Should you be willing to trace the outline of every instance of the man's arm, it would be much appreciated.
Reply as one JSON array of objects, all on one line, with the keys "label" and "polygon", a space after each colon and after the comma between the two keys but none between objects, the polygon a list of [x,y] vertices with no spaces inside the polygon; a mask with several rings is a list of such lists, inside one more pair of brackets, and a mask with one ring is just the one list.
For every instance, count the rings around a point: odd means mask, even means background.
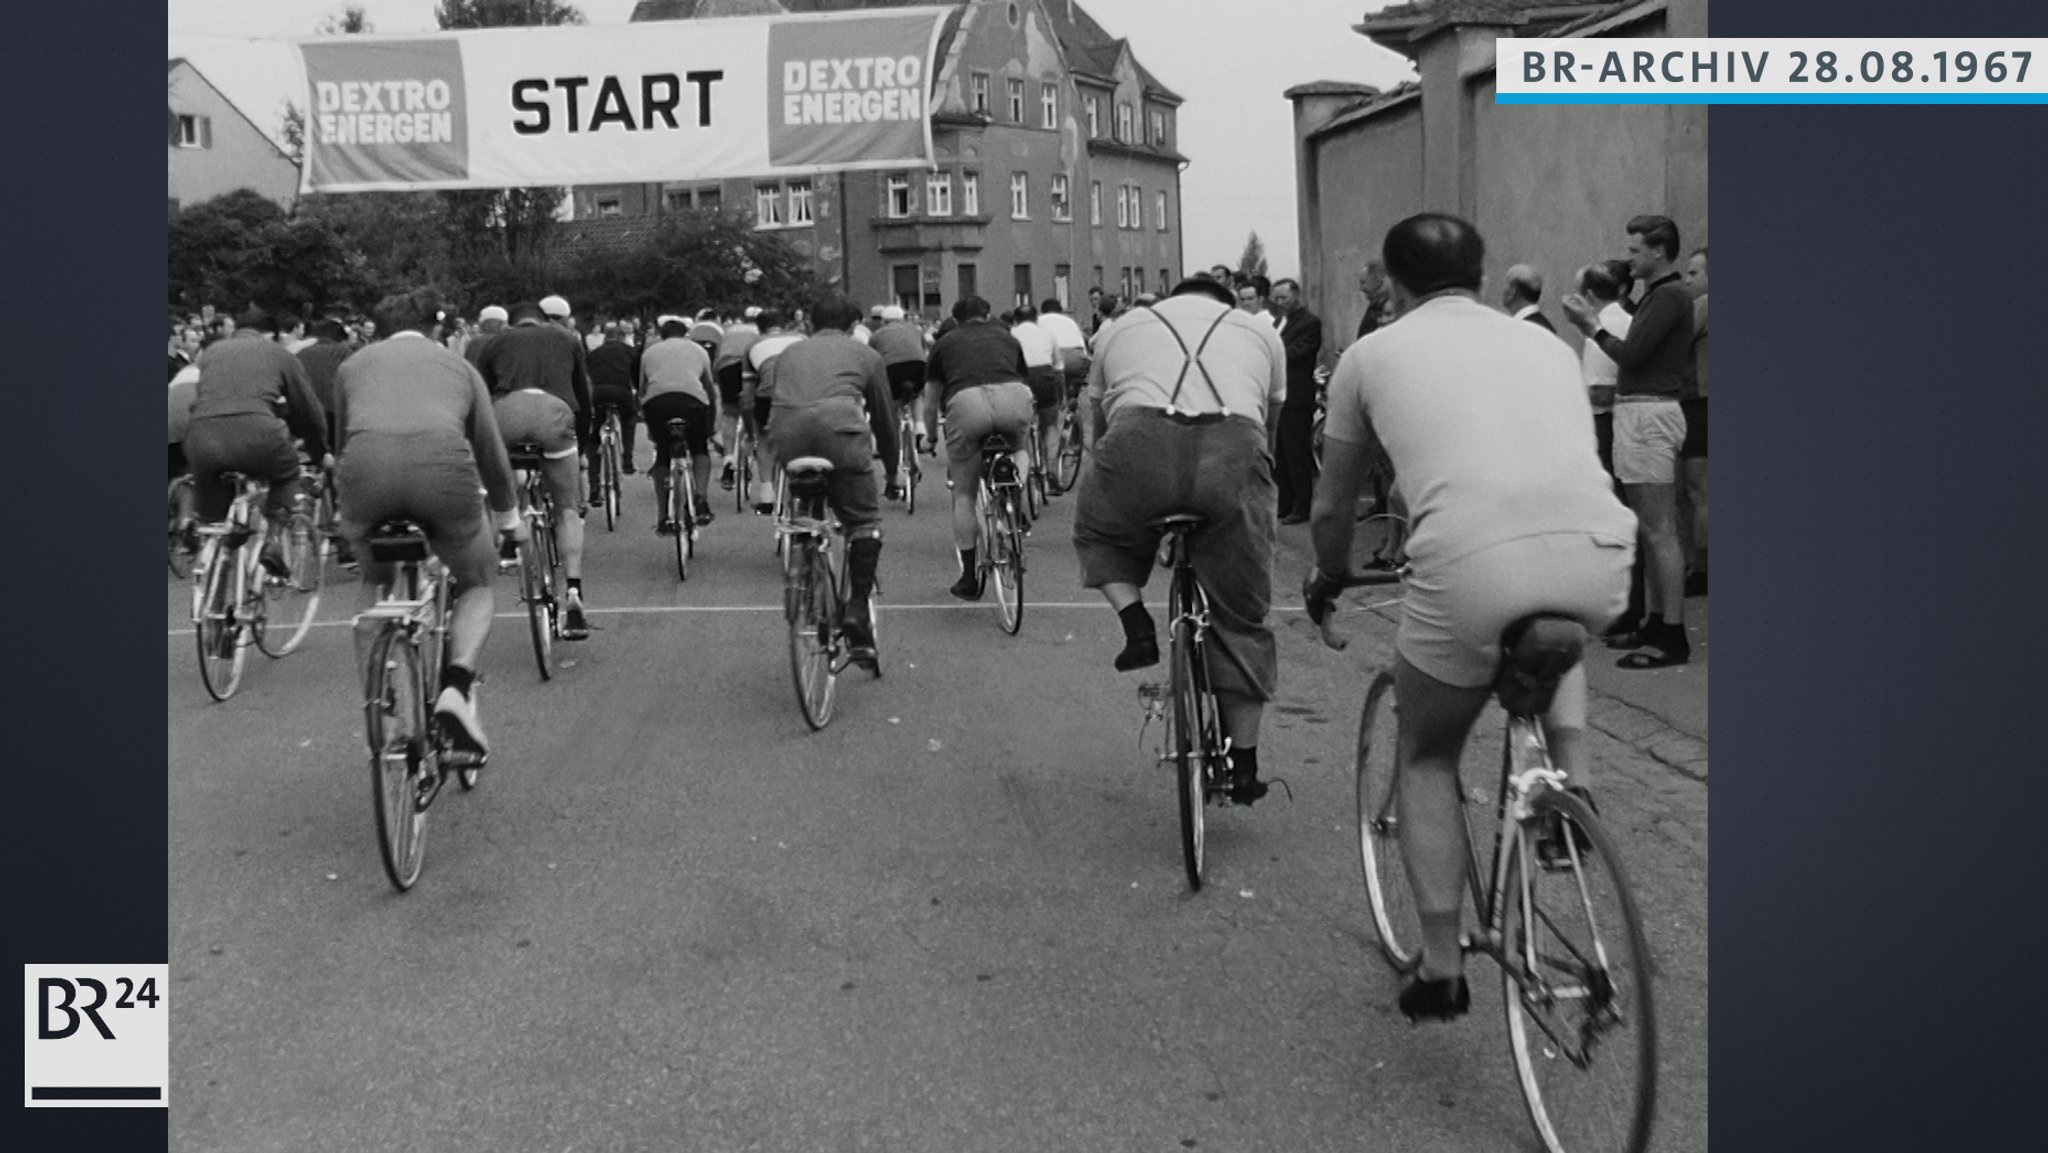
[{"label": "man's arm", "polygon": [[516,486],[506,447],[496,421],[492,400],[482,375],[471,366],[472,401],[466,424],[466,432],[491,511],[502,517],[516,508]]},{"label": "man's arm", "polygon": [[887,475],[892,483],[896,481],[900,458],[897,420],[885,365],[880,355],[871,353],[866,359],[867,370],[863,385],[864,397],[879,456],[884,463]]},{"label": "man's arm", "polygon": [[1615,338],[1595,321],[1591,337],[1621,368],[1632,370],[1643,365],[1675,326],[1690,314],[1690,302],[1679,292],[1660,289],[1649,296],[1633,315],[1626,338]]},{"label": "man's arm", "polygon": [[586,444],[594,443],[596,438],[597,420],[593,405],[591,380],[588,371],[587,351],[581,338],[571,334],[574,350],[572,377],[572,389],[583,428],[582,437]]},{"label": "man's arm", "polygon": [[309,455],[317,462],[327,454],[327,417],[323,407],[313,391],[310,379],[303,364],[294,356],[286,353],[281,363],[288,416],[292,418],[288,423],[296,426],[292,430],[305,440]]},{"label": "man's arm", "polygon": [[1322,323],[1314,314],[1304,309],[1296,313],[1283,333],[1286,358],[1290,363],[1316,359],[1323,342]]}]

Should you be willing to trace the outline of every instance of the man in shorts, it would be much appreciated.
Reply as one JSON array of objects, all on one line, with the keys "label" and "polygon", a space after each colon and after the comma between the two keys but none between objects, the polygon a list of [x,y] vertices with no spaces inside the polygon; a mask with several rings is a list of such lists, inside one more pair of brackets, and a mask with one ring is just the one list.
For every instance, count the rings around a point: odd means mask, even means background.
[{"label": "man in shorts", "polygon": [[[872,335],[870,345],[883,359],[888,378],[892,404],[900,408],[906,405],[912,406],[913,427],[923,427],[915,408],[923,387],[926,351],[922,335],[906,318],[905,310],[895,305],[881,306],[881,324]],[[921,443],[918,447],[922,452],[927,447]]]},{"label": "man in shorts", "polygon": [[363,560],[363,587],[367,596],[390,578],[389,566],[370,560],[365,541],[381,522],[403,518],[419,524],[452,581],[449,659],[442,669],[433,722],[462,760],[481,768],[489,753],[475,702],[475,680],[494,615],[495,533],[522,539],[527,531],[517,512],[514,480],[483,378],[458,354],[436,343],[436,298],[429,289],[386,298],[378,307],[379,329],[390,335],[351,356],[336,374],[336,418],[342,445],[337,465],[339,529]]},{"label": "man in shorts", "polygon": [[1268,620],[1277,501],[1265,424],[1285,395],[1283,343],[1270,324],[1232,306],[1229,290],[1204,274],[1184,281],[1159,305],[1134,309],[1100,338],[1088,388],[1088,404],[1104,412],[1093,464],[1077,485],[1074,538],[1084,586],[1099,589],[1119,616],[1127,641],[1113,663],[1118,672],[1146,667],[1160,660],[1156,629],[1140,597],[1159,547],[1159,534],[1146,526],[1159,516],[1195,512],[1207,522],[1187,538],[1193,566],[1208,596],[1217,656],[1208,666],[1224,733],[1231,741],[1231,798],[1245,805],[1257,801],[1269,788],[1258,776],[1258,744],[1264,706],[1277,688],[1278,651]]},{"label": "man in shorts", "polygon": [[[1426,212],[1394,225],[1382,251],[1402,320],[1355,343],[1341,358],[1329,384],[1324,475],[1313,504],[1311,533],[1317,558],[1303,593],[1313,619],[1322,620],[1351,565],[1356,500],[1364,483],[1369,432],[1385,447],[1415,519],[1395,662],[1402,851],[1421,920],[1421,970],[1399,997],[1409,1018],[1453,1019],[1470,1007],[1458,939],[1468,857],[1457,773],[1460,753],[1496,678],[1503,630],[1534,613],[1566,616],[1595,632],[1624,609],[1636,519],[1616,498],[1598,459],[1587,396],[1573,351],[1552,334],[1481,304],[1484,243],[1469,222]],[[1557,765],[1583,783],[1587,685],[1582,665],[1566,674],[1542,723]]]},{"label": "man in shorts", "polygon": [[952,485],[952,529],[962,574],[949,591],[963,600],[977,600],[982,593],[977,566],[978,517],[976,511],[983,439],[992,433],[1003,433],[1014,449],[1020,472],[1025,466],[1024,449],[1035,411],[1023,351],[1016,339],[990,320],[990,304],[982,298],[970,296],[958,301],[951,312],[958,325],[935,343],[926,365],[925,425],[927,440],[936,441],[933,414],[944,413],[949,474]]},{"label": "man in shorts", "polygon": [[568,587],[561,634],[565,640],[585,640],[590,633],[584,610],[583,563],[584,544],[583,487],[578,444],[589,442],[587,427],[593,407],[582,342],[567,328],[548,322],[539,305],[524,301],[511,309],[511,326],[492,340],[478,367],[492,395],[497,425],[507,449],[524,442],[538,447],[543,460],[541,470],[555,505],[555,525]]},{"label": "man in shorts", "polygon": [[757,452],[755,464],[756,488],[753,499],[756,512],[764,515],[772,512],[775,498],[774,461],[765,433],[771,415],[774,391],[772,368],[779,355],[804,337],[782,310],[770,308],[761,311],[757,319],[761,335],[749,347],[746,359],[748,369],[740,400],[742,415],[756,439]]},{"label": "man in shorts", "polygon": [[[635,473],[634,457],[638,416],[636,392],[642,353],[628,340],[629,325],[614,320],[603,327],[604,343],[589,353],[587,360],[594,408],[593,422],[602,427],[602,410],[608,406],[617,411],[621,425],[621,473],[628,475]],[[590,466],[595,475],[597,445],[593,441]]]},{"label": "man in shorts", "polygon": [[1677,227],[1668,217],[1650,215],[1633,217],[1626,226],[1631,270],[1646,288],[1623,338],[1600,329],[1597,308],[1576,293],[1563,300],[1565,313],[1576,327],[1611,357],[1618,367],[1614,415],[1614,468],[1629,505],[1641,520],[1642,547],[1647,555],[1644,589],[1645,615],[1634,630],[1608,640],[1610,647],[1631,650],[1617,664],[1623,669],[1652,669],[1687,663],[1690,653],[1683,621],[1685,559],[1679,534],[1676,489],[1680,451],[1686,437],[1686,420],[1680,399],[1693,368],[1694,303],[1675,264],[1681,247]]},{"label": "man in shorts", "polygon": [[[1027,302],[1019,306],[1011,315],[1010,333],[1023,350],[1027,372],[1027,383],[1032,392],[1038,439],[1048,443],[1056,426],[1065,391],[1059,348],[1051,331],[1040,324],[1038,311]],[[1037,466],[1049,473],[1053,470],[1052,462],[1038,461]]]},{"label": "man in shorts", "polygon": [[723,329],[713,360],[714,377],[717,383],[722,421],[721,436],[728,453],[722,473],[721,487],[729,490],[734,482],[734,465],[730,453],[736,449],[741,421],[742,398],[748,367],[747,358],[753,344],[760,339],[760,330],[754,322],[760,310],[751,308]]},{"label": "man in shorts", "polygon": [[665,536],[680,530],[670,515],[671,471],[678,447],[669,429],[670,421],[684,421],[683,441],[691,456],[691,479],[695,495],[694,514],[699,525],[714,520],[707,493],[710,476],[709,442],[715,418],[713,380],[710,356],[691,336],[691,323],[673,316],[665,318],[659,330],[660,339],[639,357],[639,402],[656,455],[652,472],[661,517],[656,530]]}]

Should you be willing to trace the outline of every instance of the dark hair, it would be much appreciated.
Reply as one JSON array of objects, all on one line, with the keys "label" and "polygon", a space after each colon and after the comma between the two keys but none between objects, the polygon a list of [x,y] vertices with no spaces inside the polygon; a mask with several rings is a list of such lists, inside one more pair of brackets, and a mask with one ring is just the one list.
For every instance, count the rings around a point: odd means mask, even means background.
[{"label": "dark hair", "polygon": [[1207,273],[1203,272],[1187,277],[1174,286],[1168,296],[1201,294],[1208,297],[1228,307],[1235,305],[1235,301],[1229,288]]},{"label": "dark hair", "polygon": [[1047,298],[1039,305],[1039,313],[1044,314],[1063,314],[1064,309],[1057,298]]},{"label": "dark hair", "polygon": [[1098,313],[1102,315],[1109,315],[1114,313],[1120,302],[1117,296],[1105,292],[1098,303]]},{"label": "dark hair", "polygon": [[1237,279],[1240,285],[1248,282],[1256,288],[1260,298],[1265,299],[1270,297],[1274,282],[1263,275],[1253,275],[1248,278],[1241,276]]},{"label": "dark hair", "polygon": [[810,316],[814,331],[828,329],[846,331],[864,315],[859,307],[843,294],[835,292],[827,292],[815,300],[810,307]]},{"label": "dark hair", "polygon": [[1382,257],[1388,275],[1416,297],[1448,289],[1478,290],[1484,280],[1484,241],[1471,223],[1450,214],[1425,212],[1408,217],[1390,228],[1383,242]]},{"label": "dark hair", "polygon": [[1018,306],[1014,312],[1014,323],[1028,323],[1036,321],[1039,314],[1036,308],[1027,302]]},{"label": "dark hair", "polygon": [[267,311],[257,306],[252,306],[232,319],[238,330],[246,329],[270,333],[275,333],[275,321]]},{"label": "dark hair", "polygon": [[1582,290],[1604,301],[1618,300],[1628,292],[1633,280],[1633,275],[1626,261],[1610,260],[1596,263],[1585,269],[1581,277]]},{"label": "dark hair", "polygon": [[755,319],[756,326],[764,332],[769,329],[783,326],[788,321],[785,313],[779,309],[770,307],[762,309]]},{"label": "dark hair", "polygon": [[529,320],[546,320],[546,314],[542,311],[537,302],[531,301],[521,301],[511,306],[508,310],[508,323],[514,324]]},{"label": "dark hair", "polygon": [[687,338],[693,326],[682,320],[671,319],[660,326],[659,333],[664,339],[673,338]]},{"label": "dark hair", "polygon": [[1283,285],[1290,286],[1297,295],[1303,294],[1302,287],[1298,281],[1292,278],[1283,278],[1279,280],[1272,282],[1271,288],[1276,288]]},{"label": "dark hair", "polygon": [[991,307],[988,301],[977,296],[966,296],[953,305],[952,315],[955,320],[963,324],[972,319],[986,318],[990,315]]},{"label": "dark hair", "polygon": [[311,334],[318,340],[330,342],[345,342],[348,338],[346,327],[337,319],[329,317],[315,322],[310,329]]},{"label": "dark hair", "polygon": [[406,292],[389,295],[380,300],[372,311],[372,317],[379,331],[387,336],[403,331],[414,330],[431,332],[437,329],[441,305],[438,294],[431,288],[423,287]]},{"label": "dark hair", "polygon": [[1626,234],[1642,236],[1645,244],[1662,250],[1667,260],[1676,260],[1681,250],[1680,235],[1676,225],[1670,218],[1659,215],[1639,215],[1630,219],[1625,227]]}]

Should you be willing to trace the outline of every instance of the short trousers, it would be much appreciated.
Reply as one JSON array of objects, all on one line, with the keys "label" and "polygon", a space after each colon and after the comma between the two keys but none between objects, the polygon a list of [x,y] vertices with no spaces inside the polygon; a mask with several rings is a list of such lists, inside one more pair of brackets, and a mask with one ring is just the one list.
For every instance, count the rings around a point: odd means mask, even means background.
[{"label": "short trousers", "polygon": [[1686,434],[1686,419],[1677,400],[1651,401],[1618,401],[1614,408],[1614,469],[1617,479],[1626,484],[1669,484],[1675,481],[1677,456]]},{"label": "short trousers", "polygon": [[623,424],[631,421],[635,413],[636,403],[635,395],[631,390],[608,387],[593,387],[592,392],[592,405],[597,414],[601,425],[604,408],[608,406],[617,410],[620,419]]},{"label": "short trousers", "polygon": [[1478,550],[1441,564],[1414,563],[1404,590],[1402,618],[1396,636],[1396,649],[1415,669],[1454,687],[1475,688],[1492,684],[1500,658],[1499,636],[1509,625],[1538,612],[1573,618],[1595,635],[1626,611],[1635,542],[1603,534],[1568,532],[1523,537]]},{"label": "short trousers", "polygon": [[1058,407],[1066,397],[1060,369],[1049,366],[1028,367],[1028,384],[1031,391],[1035,410],[1041,413]]},{"label": "short trousers", "polygon": [[1680,459],[1705,459],[1708,455],[1708,401],[1706,397],[1681,401],[1681,407],[1686,423],[1686,433],[1680,449]]},{"label": "short trousers", "polygon": [[520,390],[495,399],[494,409],[501,436],[508,449],[523,442],[535,443],[545,457],[559,459],[576,455],[578,445],[575,414],[567,403],[552,394],[533,390]]},{"label": "short trousers", "polygon": [[238,472],[247,477],[272,483],[267,507],[274,512],[284,511],[300,471],[300,459],[284,422],[268,414],[241,414],[192,420],[182,445],[194,479],[196,513],[204,522],[224,519],[236,494],[219,476],[224,472]]},{"label": "short trousers", "polygon": [[[353,435],[336,464],[337,516],[341,533],[353,543],[361,557],[363,539],[381,522],[399,517],[417,522],[425,532],[436,555],[457,569],[457,559],[472,550],[488,524],[479,473],[468,440],[445,433],[365,433]],[[456,571],[457,580],[485,579],[484,574]],[[490,567],[487,540],[485,569]]]},{"label": "short trousers", "polygon": [[656,454],[654,465],[656,469],[666,468],[674,457],[675,445],[668,427],[670,421],[679,419],[684,421],[683,439],[690,452],[699,456],[707,456],[712,429],[711,411],[706,403],[684,393],[664,393],[648,399],[643,406],[643,414]]},{"label": "short trousers", "polygon": [[1063,373],[1067,396],[1070,400],[1079,397],[1086,387],[1091,362],[1087,354],[1078,350],[1068,350],[1066,354],[1066,361]]},{"label": "short trousers", "polygon": [[740,402],[744,384],[744,366],[737,361],[716,369],[715,376],[720,398],[727,410],[737,412]]},{"label": "short trousers", "polygon": [[1017,381],[965,388],[956,393],[945,406],[945,435],[950,475],[957,492],[972,492],[980,477],[981,444],[990,433],[1003,433],[1010,439],[1013,449],[1021,450],[1027,445],[1027,436],[1035,418],[1032,395],[1028,386]]},{"label": "short trousers", "polygon": [[925,383],[925,363],[921,361],[903,361],[886,365],[892,399],[899,406],[910,403],[923,388]]},{"label": "short trousers", "polygon": [[[876,446],[864,407],[855,401],[836,400],[799,408],[782,408],[776,414],[766,441],[779,465],[804,456],[820,456],[835,465],[827,486],[827,501],[851,536],[854,530],[873,530],[882,520],[873,464]],[[876,531],[865,531],[860,535],[877,535]]]}]

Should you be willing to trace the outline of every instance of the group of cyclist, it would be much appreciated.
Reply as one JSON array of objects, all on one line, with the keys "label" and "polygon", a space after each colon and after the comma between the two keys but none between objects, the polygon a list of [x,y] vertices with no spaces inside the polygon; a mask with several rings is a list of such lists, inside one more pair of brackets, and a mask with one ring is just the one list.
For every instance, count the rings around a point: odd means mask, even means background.
[{"label": "group of cyclist", "polygon": [[[225,513],[224,471],[271,480],[270,512],[284,512],[301,466],[294,435],[316,461],[334,451],[341,531],[361,557],[365,535],[395,517],[419,523],[454,581],[453,648],[442,674],[434,721],[454,748],[480,763],[488,748],[475,706],[475,676],[493,616],[491,583],[500,546],[523,535],[508,447],[537,448],[554,501],[568,590],[563,637],[587,637],[582,562],[586,454],[606,408],[647,423],[662,510],[679,452],[688,450],[703,522],[714,447],[754,443],[755,508],[768,511],[776,468],[802,455],[830,461],[827,497],[847,539],[847,639],[872,656],[871,598],[882,551],[882,498],[901,494],[897,407],[910,405],[920,452],[946,452],[960,598],[979,598],[975,496],[991,434],[1028,453],[1033,431],[1079,395],[1087,461],[1075,490],[1074,539],[1083,585],[1101,592],[1125,634],[1113,668],[1137,671],[1161,660],[1157,631],[1143,600],[1166,514],[1197,514],[1188,554],[1208,597],[1216,654],[1210,672],[1231,754],[1228,796],[1245,805],[1261,799],[1259,724],[1279,682],[1279,648],[1270,622],[1277,502],[1268,428],[1285,393],[1285,352],[1271,324],[1241,309],[1229,288],[1201,272],[1098,326],[1092,344],[1054,302],[995,318],[987,300],[963,298],[934,342],[894,307],[863,313],[837,292],[810,303],[804,327],[778,309],[663,316],[648,347],[631,349],[616,332],[588,350],[560,296],[486,310],[460,354],[436,342],[441,306],[428,289],[391,297],[375,313],[379,341],[340,360],[332,379],[332,423],[300,360],[264,336],[259,317],[201,354],[182,446],[207,520]],[[1323,469],[1310,529],[1316,559],[1302,590],[1318,622],[1353,575],[1352,539],[1360,495],[1378,452],[1389,458],[1410,518],[1404,608],[1396,640],[1403,849],[1422,920],[1422,962],[1400,1003],[1411,1018],[1455,1018],[1468,1006],[1458,934],[1467,859],[1455,772],[1460,752],[1500,666],[1502,630],[1536,612],[1567,617],[1596,632],[1624,611],[1637,524],[1603,471],[1579,367],[1567,345],[1480,302],[1484,242],[1466,220],[1425,212],[1394,225],[1381,252],[1398,318],[1350,345],[1330,378]],[[1584,786],[1585,672],[1574,668],[1559,686],[1544,723],[1556,760]],[[724,486],[739,483],[728,451]],[[383,578],[366,558],[365,584]]]}]

